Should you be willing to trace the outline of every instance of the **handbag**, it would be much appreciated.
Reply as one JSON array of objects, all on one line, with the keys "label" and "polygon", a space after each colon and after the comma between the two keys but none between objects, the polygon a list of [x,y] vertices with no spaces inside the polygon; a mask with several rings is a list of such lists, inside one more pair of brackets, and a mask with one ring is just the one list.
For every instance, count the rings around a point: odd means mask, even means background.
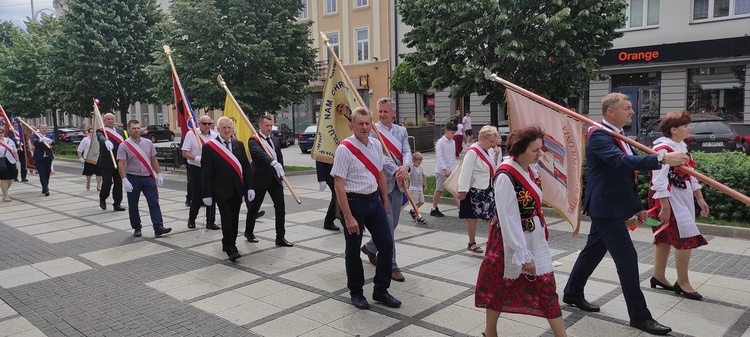
[{"label": "handbag", "polygon": [[[458,196],[458,182],[463,163],[462,161],[450,175],[446,180],[443,185],[444,189],[454,196]],[[472,175],[470,183],[470,186],[474,184],[475,179]]]},{"label": "handbag", "polygon": [[6,153],[7,155],[7,150],[5,150],[2,157],[0,157],[0,172],[3,172],[8,170],[7,164],[5,164],[9,161],[5,158]]}]

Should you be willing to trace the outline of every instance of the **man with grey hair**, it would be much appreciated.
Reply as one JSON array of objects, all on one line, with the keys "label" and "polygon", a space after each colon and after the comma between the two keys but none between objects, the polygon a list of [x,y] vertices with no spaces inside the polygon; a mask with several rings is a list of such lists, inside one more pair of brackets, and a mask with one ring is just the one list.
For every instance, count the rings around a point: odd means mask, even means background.
[{"label": "man with grey hair", "polygon": [[107,113],[102,116],[104,125],[102,129],[96,129],[96,135],[100,147],[99,150],[99,155],[97,164],[101,170],[102,178],[102,183],[99,195],[99,204],[101,209],[107,209],[106,200],[110,195],[110,190],[112,195],[114,211],[124,211],[125,209],[121,204],[123,197],[122,186],[122,182],[118,175],[110,152],[116,156],[120,145],[126,138],[122,128],[115,125],[115,115],[111,113]]}]

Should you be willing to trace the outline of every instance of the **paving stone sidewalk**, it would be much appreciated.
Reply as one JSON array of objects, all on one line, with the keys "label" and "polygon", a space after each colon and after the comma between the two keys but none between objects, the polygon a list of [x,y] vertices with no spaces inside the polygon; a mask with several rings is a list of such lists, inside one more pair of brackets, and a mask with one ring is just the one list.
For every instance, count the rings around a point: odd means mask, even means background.
[{"label": "paving stone sidewalk", "polygon": [[[0,336],[435,336],[480,336],[484,328],[484,311],[473,307],[473,288],[482,256],[466,251],[465,224],[457,218],[456,206],[441,205],[446,218],[427,217],[427,225],[417,225],[405,213],[396,232],[398,261],[407,281],[392,283],[390,292],[404,303],[401,308],[388,308],[371,301],[373,268],[364,258],[367,283],[365,293],[371,303],[371,310],[356,310],[349,302],[343,259],[344,235],[321,228],[331,192],[318,190],[314,175],[289,177],[303,202],[299,206],[287,195],[287,239],[296,244],[292,249],[274,246],[273,209],[268,197],[262,209],[267,212],[256,228],[259,243],[248,243],[240,237],[237,244],[243,257],[235,263],[228,262],[220,244],[221,232],[186,228],[185,176],[167,174],[167,183],[160,191],[160,201],[166,225],[175,229],[169,235],[154,239],[145,201],[140,202],[145,236],[134,238],[125,212],[101,211],[95,189],[86,192],[78,163],[58,161],[50,184],[51,196],[43,197],[36,175],[29,175],[30,183],[13,183],[10,202],[0,204]],[[650,230],[642,228],[630,233],[638,251],[642,287],[653,315],[660,322],[673,328],[672,336],[719,336],[750,337],[750,240],[708,236],[709,245],[693,251],[690,280],[706,300],[695,301],[649,287],[653,255]],[[601,313],[587,313],[562,305],[569,336],[644,336],[648,335],[627,326],[627,312],[613,262],[607,256],[586,286],[586,298],[601,307]],[[584,246],[589,223],[582,223],[582,235],[572,238],[569,224],[549,214],[552,256],[561,264],[555,271],[560,295],[579,250]],[[503,336],[552,336],[545,319],[503,313],[498,327]],[[486,242],[487,226],[480,226],[478,241]],[[676,277],[672,258],[666,275],[673,281]],[[421,211],[430,213],[426,204]]]}]

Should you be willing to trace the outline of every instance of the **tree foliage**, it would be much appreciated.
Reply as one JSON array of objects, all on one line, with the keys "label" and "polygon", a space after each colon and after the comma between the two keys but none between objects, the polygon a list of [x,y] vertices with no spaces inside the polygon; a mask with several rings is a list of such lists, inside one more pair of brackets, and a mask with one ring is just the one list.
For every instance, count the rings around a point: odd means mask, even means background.
[{"label": "tree foliage", "polygon": [[[266,110],[272,111],[299,101],[305,97],[305,88],[315,75],[315,50],[311,48],[309,22],[299,23],[296,18],[302,5],[299,0],[228,0],[224,1],[204,0],[173,0],[168,27],[170,35],[166,42],[170,45],[177,71],[194,108],[223,108],[226,94],[216,81],[217,75],[221,75],[247,114],[257,115]],[[162,103],[172,102],[171,80],[166,57],[162,54],[148,71],[158,83],[154,90]]]},{"label": "tree foliage", "polygon": [[439,89],[452,87],[454,96],[462,96],[475,92],[481,95],[488,95],[484,103],[503,101],[502,87],[484,78],[485,69],[539,94],[554,99],[563,99],[571,96],[591,79],[597,66],[595,58],[613,45],[610,41],[622,35],[614,30],[623,26],[625,18],[625,1],[576,0],[570,1],[483,0],[463,1],[441,0],[401,0],[397,6],[404,22],[414,28],[405,35],[404,42],[410,47],[416,48],[416,52],[404,55],[404,67],[415,68],[409,72],[394,73],[392,84],[399,84],[401,74],[428,74],[432,86]]},{"label": "tree foliage", "polygon": [[153,84],[143,69],[154,62],[153,52],[161,48],[159,42],[163,40],[163,16],[157,7],[156,0],[109,0],[105,6],[98,0],[70,0],[68,10],[61,18],[60,38],[55,41],[53,60],[57,73],[55,79],[58,87],[59,107],[70,113],[89,116],[92,110],[93,98],[99,98],[102,111],[120,111],[123,124],[127,121],[129,106],[137,102],[154,102],[153,96],[146,90]]}]

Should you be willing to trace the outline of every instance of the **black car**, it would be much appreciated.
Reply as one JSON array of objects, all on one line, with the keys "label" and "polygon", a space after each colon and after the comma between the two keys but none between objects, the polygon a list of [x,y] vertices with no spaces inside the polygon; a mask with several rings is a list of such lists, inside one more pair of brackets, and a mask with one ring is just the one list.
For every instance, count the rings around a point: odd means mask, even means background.
[{"label": "black car", "polygon": [[[690,131],[690,136],[684,140],[690,151],[716,152],[720,152],[724,150],[733,151],[742,150],[741,138],[738,134],[734,132],[724,119],[711,115],[695,114],[691,116]],[[649,124],[637,137],[638,142],[651,148],[655,140],[663,136],[660,127],[661,119]]]},{"label": "black car", "polygon": [[155,143],[160,140],[164,140],[173,141],[175,138],[175,134],[170,130],[166,127],[161,125],[147,125],[141,132],[141,137],[149,138],[153,143]]},{"label": "black car", "polygon": [[298,138],[298,142],[300,149],[302,153],[306,153],[310,151],[313,145],[315,136],[317,132],[317,125],[309,125],[304,131],[304,132],[300,134]]},{"label": "black car", "polygon": [[58,142],[72,142],[76,144],[81,142],[85,136],[82,130],[75,128],[58,128],[54,133],[56,137]]},{"label": "black car", "polygon": [[295,139],[294,134],[290,127],[285,124],[281,124],[279,125],[274,125],[272,128],[271,134],[275,136],[280,142],[282,148],[286,148],[290,145],[295,145]]}]

